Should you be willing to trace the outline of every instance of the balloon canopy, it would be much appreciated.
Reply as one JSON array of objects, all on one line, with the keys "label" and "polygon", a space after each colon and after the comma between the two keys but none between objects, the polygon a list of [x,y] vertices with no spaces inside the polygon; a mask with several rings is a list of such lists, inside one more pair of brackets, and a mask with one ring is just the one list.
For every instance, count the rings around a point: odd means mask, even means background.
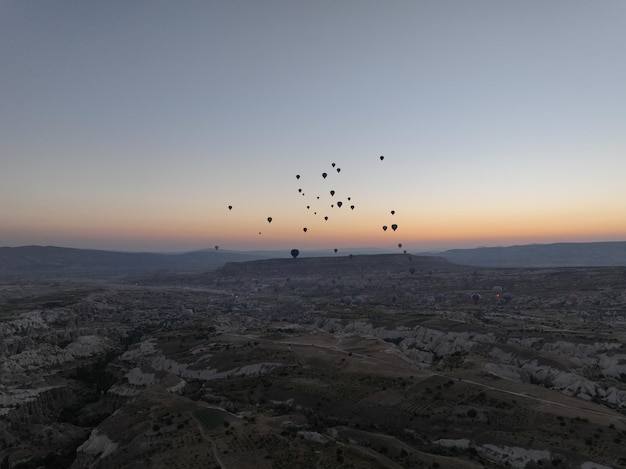
[{"label": "balloon canopy", "polygon": [[473,293],[471,296],[471,300],[474,305],[475,305],[479,304],[481,297],[481,295],[477,293]]}]

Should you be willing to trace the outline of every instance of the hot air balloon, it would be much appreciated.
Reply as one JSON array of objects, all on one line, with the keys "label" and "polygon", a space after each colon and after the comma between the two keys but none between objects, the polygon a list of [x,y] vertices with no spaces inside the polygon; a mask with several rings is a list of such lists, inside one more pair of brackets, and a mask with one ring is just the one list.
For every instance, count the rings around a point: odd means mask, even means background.
[{"label": "hot air balloon", "polygon": [[217,244],[215,247],[215,250],[218,250],[219,248],[219,247]]},{"label": "hot air balloon", "polygon": [[325,171],[323,174],[322,172],[322,177],[325,179],[327,177],[327,173]]},{"label": "hot air balloon", "polygon": [[324,219],[326,222],[328,220],[328,216],[325,216]]},{"label": "hot air balloon", "polygon": [[339,173],[341,170],[341,168],[336,168],[337,172]]},{"label": "hot air balloon", "polygon": [[492,289],[497,299],[498,298],[499,298],[502,292],[502,287],[498,286],[494,286],[493,289]]},{"label": "hot air balloon", "polygon": [[353,205],[350,206],[351,210],[354,210],[355,206]]},{"label": "hot air balloon", "polygon": [[272,221],[272,217],[268,217],[267,219],[268,223],[271,223]]},{"label": "hot air balloon", "polygon": [[232,210],[232,205],[229,205],[228,208],[230,210]]},{"label": "hot air balloon", "polygon": [[291,255],[294,259],[298,257],[299,253],[299,250],[297,249],[292,249],[290,253],[291,253]]},{"label": "hot air balloon", "polygon": [[297,177],[295,178],[300,179],[300,175],[299,174],[295,176]]},{"label": "hot air balloon", "polygon": [[342,206],[342,202],[340,201],[339,202],[338,200],[337,205],[339,208]]},{"label": "hot air balloon", "polygon": [[302,191],[301,187],[300,189],[299,187],[298,192],[301,193]]},{"label": "hot air balloon", "polygon": [[330,165],[334,168],[336,165],[337,164],[333,163]]},{"label": "hot air balloon", "polygon": [[481,297],[481,295],[477,293],[473,293],[471,296],[471,300],[474,305],[478,305],[480,301]]},{"label": "hot air balloon", "polygon": [[395,214],[395,210],[391,210],[390,214],[391,213],[393,216]]},{"label": "hot air balloon", "polygon": [[384,156],[380,155],[382,156],[379,157],[382,162],[384,160]]},{"label": "hot air balloon", "polygon": [[334,252],[337,253],[338,251],[338,249],[336,248],[334,248]]},{"label": "hot air balloon", "polygon": [[578,296],[575,294],[570,294],[568,298],[568,302],[571,304],[577,304],[578,302]]},{"label": "hot air balloon", "polygon": [[335,192],[336,191],[332,190],[330,192],[331,196],[334,196]]},{"label": "hot air balloon", "polygon": [[393,231],[396,231],[398,227],[398,225],[396,224],[392,224],[391,227]]},{"label": "hot air balloon", "polygon": [[402,243],[398,243],[398,247],[401,248],[402,248]]},{"label": "hot air balloon", "polygon": [[386,231],[388,227],[385,225],[382,227],[383,231]]},{"label": "hot air balloon", "polygon": [[309,230],[305,227],[304,226],[303,230],[305,233]]}]

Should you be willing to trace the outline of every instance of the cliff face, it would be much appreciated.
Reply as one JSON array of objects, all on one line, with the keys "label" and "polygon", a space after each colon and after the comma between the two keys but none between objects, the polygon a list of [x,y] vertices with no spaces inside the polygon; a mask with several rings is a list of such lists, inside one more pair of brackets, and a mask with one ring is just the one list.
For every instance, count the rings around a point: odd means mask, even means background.
[{"label": "cliff face", "polygon": [[108,356],[123,352],[123,340],[127,334],[127,329],[118,325],[82,320],[83,312],[67,308],[31,310],[0,324],[0,455],[2,460],[10,454],[12,462],[37,465],[45,458],[55,460],[62,464],[73,459],[73,448],[87,437],[90,429],[84,425],[99,419],[102,413],[110,412],[105,403],[101,409],[79,415],[78,410],[82,405],[98,399],[99,391],[103,386],[102,379],[104,372],[101,367]]}]

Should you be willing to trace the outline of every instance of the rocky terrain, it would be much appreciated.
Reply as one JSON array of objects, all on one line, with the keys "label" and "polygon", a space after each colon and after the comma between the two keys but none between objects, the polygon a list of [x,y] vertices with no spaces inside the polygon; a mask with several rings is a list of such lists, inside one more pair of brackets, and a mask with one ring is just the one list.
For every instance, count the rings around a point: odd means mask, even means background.
[{"label": "rocky terrain", "polygon": [[626,267],[505,269],[458,266],[439,258],[397,255],[262,260],[229,264],[205,273],[166,273],[110,279],[7,280],[0,284],[0,459],[3,468],[68,467],[223,467],[427,467],[563,467],[586,468],[626,467]]}]

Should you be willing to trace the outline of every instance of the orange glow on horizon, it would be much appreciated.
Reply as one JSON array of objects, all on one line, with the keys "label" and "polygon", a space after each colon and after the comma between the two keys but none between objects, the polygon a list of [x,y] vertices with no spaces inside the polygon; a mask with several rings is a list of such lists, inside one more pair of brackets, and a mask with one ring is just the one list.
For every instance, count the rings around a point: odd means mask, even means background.
[{"label": "orange glow on horizon", "polygon": [[[199,216],[196,208],[152,210],[110,211],[103,218],[101,213],[89,212],[81,217],[69,217],[51,213],[44,216],[24,216],[19,225],[1,231],[10,238],[30,240],[21,244],[93,245],[108,249],[112,246],[132,246],[135,250],[145,245],[147,249],[173,251],[211,248],[217,244],[222,249],[238,250],[299,248],[304,249],[326,249],[355,247],[378,247],[394,250],[400,242],[404,249],[415,252],[433,249],[462,248],[540,243],[626,240],[626,220],[615,216],[609,208],[592,211],[588,214],[569,212],[555,214],[549,210],[527,209],[521,212],[503,212],[494,214],[491,210],[468,212],[460,210],[449,212],[434,211],[416,216],[399,207],[396,214],[385,213],[376,216],[363,212],[340,212],[329,210],[329,221],[324,221],[322,216],[299,212],[295,215],[287,210],[275,210],[264,213],[249,209],[232,213],[224,206],[224,214]],[[398,231],[382,230],[383,225],[390,226],[397,222]],[[267,216],[272,216],[272,223],[267,223]]]}]

